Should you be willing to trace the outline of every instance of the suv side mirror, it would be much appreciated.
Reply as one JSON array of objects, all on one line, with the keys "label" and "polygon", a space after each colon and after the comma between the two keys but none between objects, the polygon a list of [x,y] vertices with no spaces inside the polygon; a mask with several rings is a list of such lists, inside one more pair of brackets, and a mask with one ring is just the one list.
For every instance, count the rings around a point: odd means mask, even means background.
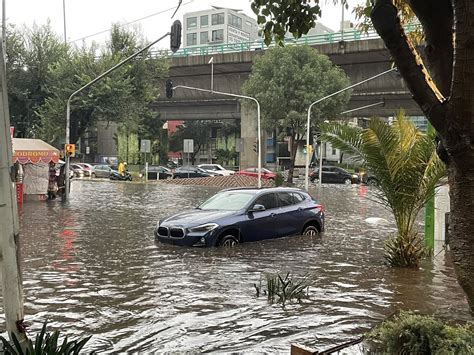
[{"label": "suv side mirror", "polygon": [[255,204],[249,211],[250,212],[256,212],[265,211],[266,209],[264,205],[259,204]]}]

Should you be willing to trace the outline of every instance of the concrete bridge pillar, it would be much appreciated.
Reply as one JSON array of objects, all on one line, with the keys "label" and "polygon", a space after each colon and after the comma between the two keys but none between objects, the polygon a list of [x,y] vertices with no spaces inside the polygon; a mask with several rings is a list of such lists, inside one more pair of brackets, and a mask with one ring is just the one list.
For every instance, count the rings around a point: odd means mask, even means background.
[{"label": "concrete bridge pillar", "polygon": [[[249,167],[256,167],[258,158],[257,153],[253,150],[253,146],[256,141],[257,135],[257,111],[255,102],[250,104],[241,105],[241,132],[242,146],[240,156],[240,160],[241,170]],[[264,148],[264,145],[262,141],[262,148]]]}]

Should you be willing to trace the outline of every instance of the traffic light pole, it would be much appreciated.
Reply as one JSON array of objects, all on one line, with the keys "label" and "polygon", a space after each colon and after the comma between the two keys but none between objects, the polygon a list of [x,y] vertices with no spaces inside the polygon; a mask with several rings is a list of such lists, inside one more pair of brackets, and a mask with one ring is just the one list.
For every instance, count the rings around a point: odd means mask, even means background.
[{"label": "traffic light pole", "polygon": [[261,151],[262,153],[261,146],[261,123],[260,106],[259,102],[255,98],[248,96],[234,94],[219,92],[218,91],[205,89],[186,86],[179,85],[172,88],[174,89],[172,90],[180,88],[198,91],[216,94],[227,96],[240,98],[247,99],[254,101],[257,105],[257,125],[258,147],[258,168],[257,166],[258,173],[257,178],[258,176],[258,188],[261,188],[261,178],[262,168]]},{"label": "traffic light pole", "polygon": [[[371,77],[342,89],[315,101],[315,102],[311,103],[308,109],[307,114],[306,144],[309,145],[310,138],[311,110],[315,104],[321,103],[323,101],[360,85],[384,75],[397,70],[397,68],[395,67],[388,70]],[[305,172],[305,190],[308,191],[309,187],[309,156],[308,153],[306,157]],[[319,173],[319,184],[321,187],[322,181],[322,172],[320,168]],[[320,158],[320,167],[322,164],[322,156]],[[321,151],[321,155],[322,155],[322,148]]]},{"label": "traffic light pole", "polygon": [[[133,59],[157,43],[171,34],[171,32],[166,33],[166,34],[135,53],[126,58],[116,65],[100,75],[79,89],[72,93],[67,101],[66,116],[66,144],[70,144],[70,111],[71,101],[73,97],[82,91],[91,86],[109,74],[122,66],[126,63]],[[66,154],[65,159],[66,159],[65,176],[65,193],[63,196],[63,201],[68,201],[70,192],[69,180],[69,174],[70,158],[68,154]]]}]

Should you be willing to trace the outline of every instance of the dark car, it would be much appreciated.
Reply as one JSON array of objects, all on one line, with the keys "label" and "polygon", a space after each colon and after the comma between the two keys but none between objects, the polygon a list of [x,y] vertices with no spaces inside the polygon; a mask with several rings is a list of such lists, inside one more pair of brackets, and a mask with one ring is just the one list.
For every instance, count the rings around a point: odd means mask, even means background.
[{"label": "dark car", "polygon": [[240,188],[223,190],[212,197],[195,209],[182,212],[159,221],[155,229],[155,238],[161,242],[185,246],[233,246],[239,243],[296,235],[303,235],[312,236],[324,231],[324,211],[322,205],[318,204],[308,193],[296,188],[279,188],[258,189],[254,188],[244,189]]},{"label": "dark car", "polygon": [[372,174],[369,172],[361,172],[360,174],[359,172],[360,181],[365,184],[368,185],[374,186],[379,184],[379,182],[377,178]]},{"label": "dark car", "polygon": [[180,178],[188,178],[206,177],[215,176],[215,174],[210,173],[198,167],[190,166],[185,166],[177,168],[173,174],[173,179]]},{"label": "dark car", "polygon": [[[354,183],[359,183],[359,176],[356,174],[352,174],[345,170],[339,167],[331,166],[322,166],[322,183],[342,183],[348,185]],[[319,168],[311,173],[309,178],[311,182],[319,181]]]},{"label": "dark car", "polygon": [[[167,168],[162,166],[149,166],[148,169],[148,180],[152,180],[165,179],[172,178],[173,174],[170,169]],[[142,169],[139,174],[140,178],[144,178],[145,174],[145,169]]]}]

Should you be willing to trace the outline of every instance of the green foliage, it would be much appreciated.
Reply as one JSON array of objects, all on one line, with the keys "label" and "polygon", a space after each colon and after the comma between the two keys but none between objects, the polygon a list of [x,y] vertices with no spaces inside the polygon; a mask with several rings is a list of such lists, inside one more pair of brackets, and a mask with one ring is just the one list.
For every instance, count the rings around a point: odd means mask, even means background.
[{"label": "green foliage", "polygon": [[[66,102],[71,94],[131,54],[144,46],[145,42],[138,33],[114,26],[108,47],[100,51],[97,46],[78,48],[67,45],[52,31],[48,25],[30,30],[10,28],[7,39],[7,73],[12,122],[15,126],[19,136],[32,136],[39,137],[49,142],[58,142],[64,135],[66,112]],[[116,70],[103,79],[74,97],[71,103],[71,141],[75,142],[87,129],[93,127],[98,121],[115,122],[134,134],[154,127],[153,114],[149,105],[159,96],[159,82],[167,73],[169,65],[168,60],[157,60],[144,53],[142,56]]]},{"label": "green foliage", "polygon": [[178,128],[178,129],[170,138],[170,151],[181,151],[183,148],[183,139],[194,139],[194,152],[190,155],[191,163],[194,165],[195,158],[201,149],[203,145],[208,143],[210,139],[212,123],[208,121],[189,120],[191,121],[186,121],[184,125]]},{"label": "green foliage", "polygon": [[25,28],[21,29],[11,26],[7,30],[6,50],[7,64],[6,62],[9,105],[11,122],[15,127],[15,134],[20,137],[34,137],[38,132],[42,124],[37,111],[44,103],[48,95],[48,88],[46,84],[50,75],[50,68],[63,58],[68,55],[69,49],[55,33],[53,33],[49,23],[40,27],[35,26],[31,29]]},{"label": "green foliage", "polygon": [[216,157],[219,164],[225,165],[229,165],[229,162],[232,161],[238,157],[238,153],[232,150],[224,149],[217,149],[216,152]]},{"label": "green foliage", "polygon": [[[398,251],[405,246],[413,252],[411,257],[406,258],[414,267],[418,264],[413,257],[423,255],[418,249],[417,237],[414,228],[416,218],[419,212],[433,195],[434,189],[440,180],[446,173],[445,166],[436,153],[436,147],[433,135],[420,133],[413,124],[405,118],[404,112],[400,111],[392,126],[380,120],[374,119],[370,121],[367,129],[337,123],[321,124],[322,140],[329,142],[336,148],[353,155],[363,163],[370,172],[379,181],[375,188],[379,191],[376,195],[378,201],[391,211],[394,215],[398,231],[398,236],[387,244],[387,252]],[[396,254],[387,261],[399,259]]]},{"label": "green foliage", "polygon": [[[306,134],[307,110],[311,103],[343,88],[349,86],[349,79],[341,69],[333,65],[327,56],[319,54],[309,46],[289,46],[268,49],[263,56],[257,58],[252,68],[252,72],[242,88],[245,95],[255,97],[261,105],[261,114],[263,126],[268,130],[287,131],[293,142],[296,142]],[[313,106],[311,115],[313,124],[319,120],[334,117],[339,113],[350,99],[350,90]],[[294,170],[294,159],[297,147],[295,143],[291,149],[290,172]]]},{"label": "green foliage", "polygon": [[46,329],[47,323],[45,322],[40,333],[36,335],[36,338],[34,343],[28,338],[25,349],[23,349],[14,333],[11,334],[13,345],[9,343],[2,335],[0,338],[3,344],[4,352],[7,355],[16,355],[49,354],[47,355],[79,354],[82,349],[89,340],[92,337],[90,336],[81,340],[77,340],[69,341],[67,336],[65,336],[62,343],[59,343],[60,332],[57,330],[52,333],[46,333]]},{"label": "green foliage", "polygon": [[284,177],[282,173],[281,172],[277,172],[276,175],[275,182],[275,186],[282,186],[284,182]]},{"label": "green foliage", "polygon": [[308,274],[301,277],[295,277],[288,272],[284,278],[278,273],[273,274],[269,273],[264,274],[265,280],[265,286],[262,285],[262,278],[259,282],[259,285],[254,284],[258,298],[260,294],[267,295],[268,302],[273,303],[276,301],[284,306],[287,302],[291,302],[295,300],[301,304],[302,299],[307,298],[309,293],[309,288],[312,282],[311,278]]},{"label": "green foliage", "polygon": [[435,355],[448,354],[472,354],[474,351],[474,324],[470,323],[463,326],[458,325],[454,326],[447,325],[431,316],[427,316],[417,315],[410,312],[403,312],[391,319],[387,320],[368,334],[368,338],[377,353],[398,354],[431,354]]}]

